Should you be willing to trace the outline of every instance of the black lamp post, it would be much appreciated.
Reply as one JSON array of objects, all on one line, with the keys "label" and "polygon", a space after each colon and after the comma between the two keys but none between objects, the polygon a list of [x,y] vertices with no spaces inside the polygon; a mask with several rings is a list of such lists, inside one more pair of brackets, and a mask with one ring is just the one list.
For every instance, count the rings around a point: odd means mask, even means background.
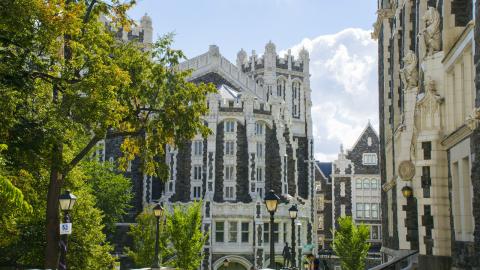
[{"label": "black lamp post", "polygon": [[156,227],[156,233],[155,252],[155,256],[154,261],[152,267],[152,269],[160,269],[159,254],[159,224],[160,218],[164,210],[161,204],[157,204],[153,209],[154,216],[155,216],[157,220]]},{"label": "black lamp post", "polygon": [[278,204],[280,199],[274,192],[273,190],[270,190],[266,196],[265,199],[265,204],[267,209],[270,214],[270,266],[271,268],[275,267],[275,263],[274,238],[274,215],[277,209]]},{"label": "black lamp post", "polygon": [[[73,207],[76,201],[76,196],[71,193],[67,190],[64,194],[60,195],[59,200],[59,204],[61,209],[64,213],[64,223],[71,223],[71,219],[69,213],[69,212]],[[63,234],[61,235],[60,244],[60,251],[59,270],[65,270],[67,269],[66,258],[67,252],[68,236],[67,234]]]},{"label": "black lamp post", "polygon": [[291,241],[292,253],[292,258],[291,265],[294,269],[296,266],[296,253],[295,248],[296,250],[295,241],[295,219],[297,218],[298,210],[297,206],[298,205],[294,204],[289,208],[289,213],[291,220],[291,225],[292,229],[291,236],[292,237]]}]

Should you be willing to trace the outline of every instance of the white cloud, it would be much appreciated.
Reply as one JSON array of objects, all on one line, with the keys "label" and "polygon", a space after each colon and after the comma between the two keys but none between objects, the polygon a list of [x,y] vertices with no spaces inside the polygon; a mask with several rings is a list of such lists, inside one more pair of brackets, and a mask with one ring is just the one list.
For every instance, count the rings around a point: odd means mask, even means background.
[{"label": "white cloud", "polygon": [[303,47],[310,52],[310,69],[311,75],[313,131],[315,142],[315,157],[322,161],[336,159],[340,144],[344,144],[347,149],[351,147],[370,120],[374,127],[378,127],[378,99],[377,76],[377,43],[370,38],[370,30],[366,30],[354,28],[349,28],[335,34],[319,36],[312,39],[305,39],[291,48],[293,54],[297,54]]}]

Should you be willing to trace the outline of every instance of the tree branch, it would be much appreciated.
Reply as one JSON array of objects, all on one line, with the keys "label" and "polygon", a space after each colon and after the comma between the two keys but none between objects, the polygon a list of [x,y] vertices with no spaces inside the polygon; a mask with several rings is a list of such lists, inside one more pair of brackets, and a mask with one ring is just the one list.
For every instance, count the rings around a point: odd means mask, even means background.
[{"label": "tree branch", "polygon": [[102,138],[96,135],[95,136],[91,138],[91,139],[85,147],[73,158],[64,170],[63,175],[65,175],[75,167],[86,155],[97,143]]},{"label": "tree branch", "polygon": [[90,18],[91,13],[95,4],[98,1],[96,0],[91,0],[91,1],[88,7],[85,15],[83,21],[84,24],[88,22]]}]

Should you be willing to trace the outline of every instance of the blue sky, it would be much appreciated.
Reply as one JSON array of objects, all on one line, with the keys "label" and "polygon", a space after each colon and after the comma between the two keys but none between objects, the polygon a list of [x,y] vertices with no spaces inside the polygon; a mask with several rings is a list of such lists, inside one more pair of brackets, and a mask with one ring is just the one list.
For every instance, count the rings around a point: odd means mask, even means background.
[{"label": "blue sky", "polygon": [[310,67],[311,75],[313,132],[315,143],[315,157],[322,161],[328,161],[336,158],[341,143],[347,149],[351,147],[370,120],[374,127],[378,127],[377,68],[377,43],[369,37],[376,15],[377,0],[138,0],[138,5],[129,13],[132,18],[138,20],[146,13],[151,16],[154,29],[154,37],[170,32],[176,32],[174,48],[183,50],[188,57],[194,57],[207,51],[210,44],[218,45],[222,54],[235,64],[236,54],[242,47],[250,56],[252,50],[256,50],[257,54],[263,54],[265,44],[270,40],[274,42],[280,55],[290,48],[295,55],[303,46],[309,51],[311,60]]},{"label": "blue sky", "polygon": [[176,32],[175,46],[183,50],[189,58],[205,52],[210,44],[217,44],[225,56],[230,59],[234,59],[237,52],[243,47],[248,53],[253,49],[263,51],[264,44],[271,40],[280,48],[288,48],[298,43],[305,38],[313,38],[319,35],[336,33],[346,28],[353,27],[365,29],[370,29],[375,19],[376,0],[138,0],[138,5],[130,12],[131,17],[136,19],[147,13],[152,17],[155,35],[156,36],[169,32]]}]

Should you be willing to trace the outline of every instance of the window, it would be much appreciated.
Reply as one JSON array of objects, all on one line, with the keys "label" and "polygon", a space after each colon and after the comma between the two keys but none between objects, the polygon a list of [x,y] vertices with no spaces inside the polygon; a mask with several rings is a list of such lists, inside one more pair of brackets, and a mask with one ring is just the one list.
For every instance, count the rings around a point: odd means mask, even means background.
[{"label": "window", "polygon": [[284,223],[283,224],[283,232],[282,230],[283,234],[283,242],[287,242],[287,228],[288,224],[286,222]]},{"label": "window", "polygon": [[200,165],[196,165],[193,167],[194,171],[194,175],[193,173],[194,178],[192,179],[197,180],[202,180],[202,166]]},{"label": "window", "polygon": [[370,204],[366,203],[365,205],[364,203],[364,217],[366,218],[370,218]]},{"label": "window", "polygon": [[372,204],[371,207],[371,214],[372,218],[376,219],[379,218],[378,204]]},{"label": "window", "polygon": [[257,188],[257,193],[260,198],[263,198],[264,196],[264,189],[260,187]]},{"label": "window", "polygon": [[227,240],[231,243],[233,243],[237,242],[237,238],[238,230],[237,228],[238,224],[236,221],[233,221],[229,222],[229,240]]},{"label": "window", "polygon": [[168,184],[168,192],[173,192],[173,181],[169,181]]},{"label": "window", "polygon": [[232,186],[226,186],[225,189],[225,199],[234,199],[234,187]]},{"label": "window", "polygon": [[200,199],[201,197],[202,190],[201,186],[194,186],[193,189],[194,193],[193,195],[193,199]]},{"label": "window", "polygon": [[364,179],[363,182],[363,188],[366,189],[370,189],[370,180],[368,179]]},{"label": "window", "polygon": [[197,140],[198,141],[194,141],[193,144],[194,152],[194,156],[202,156],[203,154],[203,141]]},{"label": "window", "polygon": [[264,124],[259,122],[258,121],[255,125],[255,134],[258,135],[263,135],[264,133]]},{"label": "window", "polygon": [[292,85],[293,94],[293,98],[296,99],[298,98],[298,93],[300,89],[300,83],[298,82],[293,82]]},{"label": "window", "polygon": [[[269,243],[270,239],[270,228],[269,223],[264,223],[264,241],[265,243]],[[274,228],[273,226],[274,232],[273,236],[274,240],[274,243],[278,243],[279,241],[279,223],[274,223]]]},{"label": "window", "polygon": [[208,182],[208,191],[213,191],[213,182]]},{"label": "window", "polygon": [[233,141],[226,141],[225,144],[225,154],[226,156],[230,156],[234,155],[235,151],[235,142]]},{"label": "window", "polygon": [[356,206],[356,214],[357,212],[356,217],[359,218],[363,218],[363,212],[364,210],[363,203],[357,203]]},{"label": "window", "polygon": [[371,189],[377,189],[378,187],[378,180],[376,179],[372,179],[371,182]]},{"label": "window", "polygon": [[224,222],[216,222],[215,225],[216,230],[215,231],[215,238],[216,242],[224,242]]},{"label": "window", "polygon": [[372,144],[372,138],[370,137],[368,137],[367,142],[368,146],[371,146]]},{"label": "window", "polygon": [[225,121],[224,124],[225,129],[225,133],[231,133],[235,132],[235,121],[233,120],[227,120],[229,121]]},{"label": "window", "polygon": [[431,158],[431,154],[432,146],[430,141],[426,142],[422,142],[423,155],[423,159],[426,160],[430,160]]},{"label": "window", "polygon": [[242,243],[246,243],[249,242],[249,223],[247,222],[242,222],[241,225],[241,241]]},{"label": "window", "polygon": [[263,151],[263,147],[264,149],[263,143],[259,142],[258,141],[256,145],[257,151],[257,157],[259,158],[263,158],[264,156]]},{"label": "window", "polygon": [[345,192],[345,188],[346,190],[345,186],[345,182],[341,182],[340,185],[340,196],[344,197],[346,195]]},{"label": "window", "polygon": [[364,153],[362,157],[362,164],[365,165],[377,165],[377,154],[375,153]]},{"label": "window", "polygon": [[379,226],[372,225],[371,228],[371,239],[374,240],[378,240],[379,238],[380,233],[379,232]]},{"label": "window", "polygon": [[261,167],[257,167],[256,171],[257,175],[256,176],[257,182],[263,182],[263,168]]},{"label": "window", "polygon": [[341,206],[341,217],[345,217],[346,215],[346,207],[343,203]]},{"label": "window", "polygon": [[362,180],[361,179],[357,179],[356,182],[356,189],[362,189]]},{"label": "window", "polygon": [[285,84],[286,86],[285,80],[281,79],[277,81],[277,96],[284,96],[285,90]]},{"label": "window", "polygon": [[232,165],[226,165],[225,168],[225,180],[229,181],[234,180],[234,171],[235,167]]}]

